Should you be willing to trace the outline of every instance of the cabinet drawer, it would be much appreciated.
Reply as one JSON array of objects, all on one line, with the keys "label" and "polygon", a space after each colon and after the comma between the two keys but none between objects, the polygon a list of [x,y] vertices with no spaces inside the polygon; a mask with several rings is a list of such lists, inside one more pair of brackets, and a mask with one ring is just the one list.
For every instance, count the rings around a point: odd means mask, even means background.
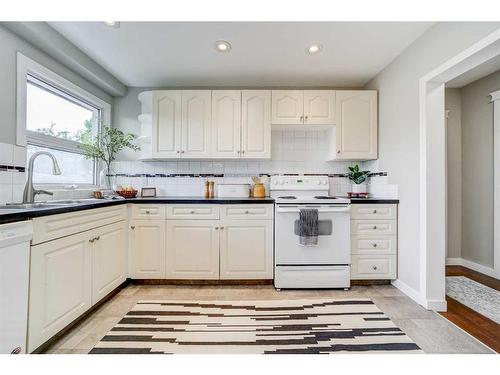
[{"label": "cabinet drawer", "polygon": [[221,218],[236,219],[273,219],[273,205],[261,205],[251,204],[249,205],[223,205],[221,208]]},{"label": "cabinet drawer", "polygon": [[395,235],[387,236],[369,236],[351,235],[351,254],[397,254],[397,238]]},{"label": "cabinet drawer", "polygon": [[126,218],[125,212],[126,206],[120,205],[80,211],[41,217],[33,219],[33,226],[34,232],[32,241],[32,245],[63,237],[123,220]]},{"label": "cabinet drawer", "polygon": [[219,207],[216,205],[212,205],[205,204],[201,205],[167,205],[167,219],[177,219],[175,220],[184,219],[192,220],[201,219],[219,219]]},{"label": "cabinet drawer", "polygon": [[351,279],[396,279],[396,255],[352,255],[351,274]]},{"label": "cabinet drawer", "polygon": [[165,210],[165,205],[138,205],[134,204],[131,208],[132,212],[131,213],[131,218],[134,219],[166,219]]},{"label": "cabinet drawer", "polygon": [[396,220],[351,220],[351,234],[356,235],[396,235],[397,231],[397,224]]},{"label": "cabinet drawer", "polygon": [[361,204],[357,205],[352,203],[351,208],[351,219],[397,219],[397,204],[386,204],[388,205],[380,204]]}]

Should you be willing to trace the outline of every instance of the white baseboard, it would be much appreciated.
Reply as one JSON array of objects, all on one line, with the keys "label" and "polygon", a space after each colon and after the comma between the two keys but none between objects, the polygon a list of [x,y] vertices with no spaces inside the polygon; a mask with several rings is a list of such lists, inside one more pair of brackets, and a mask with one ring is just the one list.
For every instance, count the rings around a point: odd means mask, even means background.
[{"label": "white baseboard", "polygon": [[492,277],[499,279],[500,275],[498,273],[497,274],[493,268],[476,263],[466,259],[460,258],[447,258],[446,261],[446,265],[459,265],[468,268],[486,275]]},{"label": "white baseboard", "polygon": [[391,284],[397,288],[420,305],[424,306],[426,305],[424,302],[420,293],[399,279],[398,279],[391,281]]},{"label": "white baseboard", "polygon": [[426,309],[435,311],[440,312],[446,312],[447,310],[447,301],[445,300],[427,300],[425,305],[424,306]]}]

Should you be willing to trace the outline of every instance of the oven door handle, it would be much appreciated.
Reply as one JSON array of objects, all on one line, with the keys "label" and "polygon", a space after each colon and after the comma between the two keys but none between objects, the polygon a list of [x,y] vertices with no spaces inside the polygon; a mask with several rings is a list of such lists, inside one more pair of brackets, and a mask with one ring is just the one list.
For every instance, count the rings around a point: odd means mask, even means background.
[{"label": "oven door handle", "polygon": [[281,213],[299,213],[301,208],[313,208],[318,210],[318,212],[323,213],[337,213],[350,212],[350,205],[331,207],[323,207],[301,206],[303,207],[297,206],[281,206],[277,205],[276,212]]}]

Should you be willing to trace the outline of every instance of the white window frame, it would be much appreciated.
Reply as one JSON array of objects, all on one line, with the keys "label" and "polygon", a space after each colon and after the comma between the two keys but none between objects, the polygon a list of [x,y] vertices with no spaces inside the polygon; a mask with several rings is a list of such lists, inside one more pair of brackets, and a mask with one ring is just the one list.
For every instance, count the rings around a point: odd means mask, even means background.
[{"label": "white window frame", "polygon": [[[64,151],[75,152],[75,145],[78,143],[70,140],[59,139],[41,134],[34,134],[27,130],[27,87],[29,75],[56,88],[62,92],[68,93],[68,98],[72,97],[82,101],[99,110],[100,114],[99,123],[103,123],[109,125],[111,122],[111,104],[92,94],[40,64],[19,52],[17,54],[17,76],[16,109],[17,115],[16,144],[20,146],[27,147],[29,138],[31,144],[44,147],[48,147]],[[94,165],[94,184],[79,184],[80,187],[94,187],[97,183],[97,178],[98,171],[96,165]],[[45,186],[50,187],[65,186],[69,184],[60,184],[49,183],[45,184],[37,184],[37,186]]]}]

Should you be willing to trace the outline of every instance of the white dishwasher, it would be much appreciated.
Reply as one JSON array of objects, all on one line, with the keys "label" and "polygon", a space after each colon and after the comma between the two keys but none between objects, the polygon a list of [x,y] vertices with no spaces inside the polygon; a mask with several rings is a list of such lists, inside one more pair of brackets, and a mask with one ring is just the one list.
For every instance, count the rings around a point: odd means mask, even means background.
[{"label": "white dishwasher", "polygon": [[17,354],[26,352],[27,337],[28,303],[30,243],[33,233],[32,223],[28,221],[19,222],[0,225],[0,354]]}]

